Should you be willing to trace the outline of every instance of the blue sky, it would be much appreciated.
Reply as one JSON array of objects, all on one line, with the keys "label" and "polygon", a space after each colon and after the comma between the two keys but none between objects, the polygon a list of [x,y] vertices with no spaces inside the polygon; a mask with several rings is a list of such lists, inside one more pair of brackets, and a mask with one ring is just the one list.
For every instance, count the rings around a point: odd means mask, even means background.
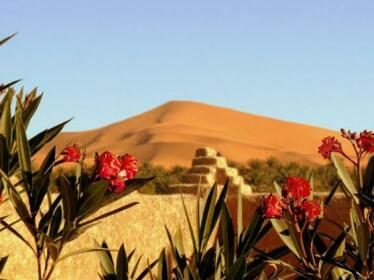
[{"label": "blue sky", "polygon": [[5,82],[18,78],[23,78],[22,84],[28,90],[36,86],[45,93],[41,107],[31,127],[31,133],[74,116],[66,130],[82,130],[94,128],[127,118],[171,100],[191,100],[228,107],[247,112],[330,128],[374,129],[373,115],[374,77],[374,16],[374,1],[315,0],[275,1],[262,0],[254,1],[187,0],[130,1],[120,0],[95,1],[77,0],[52,1],[42,0],[0,0],[0,38],[17,31],[16,39],[0,49],[0,80]]}]

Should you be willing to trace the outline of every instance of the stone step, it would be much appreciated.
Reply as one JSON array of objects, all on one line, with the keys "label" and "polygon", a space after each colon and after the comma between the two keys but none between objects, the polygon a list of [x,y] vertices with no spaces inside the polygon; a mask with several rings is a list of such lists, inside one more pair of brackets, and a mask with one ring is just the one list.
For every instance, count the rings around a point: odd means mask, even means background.
[{"label": "stone step", "polygon": [[229,176],[233,177],[235,176],[239,176],[238,169],[231,167],[227,167],[226,170],[226,175]]},{"label": "stone step", "polygon": [[207,147],[205,148],[201,148],[197,149],[195,153],[195,157],[216,157],[218,155],[216,150],[212,148]]},{"label": "stone step", "polygon": [[187,174],[182,177],[182,183],[189,184],[213,184],[215,180],[215,178],[214,174],[198,175],[200,174]]},{"label": "stone step", "polygon": [[230,178],[229,176],[230,180],[231,178],[230,182],[234,185],[242,185],[244,184],[244,180],[243,177],[239,176],[235,176]]},{"label": "stone step", "polygon": [[216,172],[216,167],[212,166],[208,166],[200,165],[198,166],[194,166],[190,169],[189,169],[187,173],[190,174],[215,174]]}]

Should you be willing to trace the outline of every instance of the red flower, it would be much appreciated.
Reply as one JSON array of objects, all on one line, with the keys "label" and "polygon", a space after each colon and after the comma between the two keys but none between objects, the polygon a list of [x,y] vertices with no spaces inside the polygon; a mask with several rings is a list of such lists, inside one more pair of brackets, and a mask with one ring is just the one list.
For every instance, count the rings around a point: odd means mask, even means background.
[{"label": "red flower", "polygon": [[321,216],[322,210],[320,204],[318,204],[312,201],[303,201],[300,207],[304,214],[306,219],[310,222],[311,222],[318,217]]},{"label": "red flower", "polygon": [[286,198],[289,194],[292,198],[296,199],[299,199],[308,197],[311,193],[311,187],[308,181],[303,178],[293,177],[289,177],[284,187],[283,192],[283,194]]},{"label": "red flower", "polygon": [[119,159],[114,155],[107,151],[101,154],[101,155],[97,157],[97,168],[98,168],[97,172],[98,176],[102,179],[112,179],[117,178],[119,171],[120,173],[121,167],[121,163]]},{"label": "red flower", "polygon": [[363,150],[367,152],[372,153],[374,152],[374,133],[370,131],[364,130],[364,131],[360,133],[360,135],[357,140],[358,147],[362,148]]},{"label": "red flower", "polygon": [[271,194],[265,198],[263,198],[263,213],[266,218],[273,218],[278,219],[282,217],[284,205],[280,197],[274,196]]},{"label": "red flower", "polygon": [[64,162],[77,162],[80,160],[81,156],[81,152],[80,148],[78,144],[73,144],[75,145],[65,148],[61,154],[64,156],[63,159]]},{"label": "red flower", "polygon": [[121,162],[121,168],[120,175],[127,178],[127,179],[131,179],[135,177],[138,171],[137,164],[137,160],[134,156],[129,154],[126,154],[120,158]]},{"label": "red flower", "polygon": [[117,156],[107,151],[98,156],[97,157],[97,177],[104,179],[110,180],[109,190],[118,193],[124,189],[126,185],[124,181],[131,179],[135,177],[138,170],[137,167],[137,160],[134,156],[127,154],[123,156]]},{"label": "red flower", "polygon": [[116,193],[120,193],[125,187],[125,181],[121,178],[117,177],[117,178],[110,180],[110,184],[108,188],[111,191]]},{"label": "red flower", "polygon": [[321,154],[324,159],[330,159],[331,153],[334,152],[343,153],[341,143],[334,137],[329,136],[322,139],[322,145],[318,148],[318,152]]}]

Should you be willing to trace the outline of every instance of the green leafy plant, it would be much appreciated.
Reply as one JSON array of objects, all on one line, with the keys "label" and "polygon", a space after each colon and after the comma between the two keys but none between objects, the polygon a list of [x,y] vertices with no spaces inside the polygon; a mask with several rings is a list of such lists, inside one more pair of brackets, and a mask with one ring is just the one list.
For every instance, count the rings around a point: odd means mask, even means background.
[{"label": "green leafy plant", "polygon": [[[198,192],[196,202],[196,231],[193,230],[192,223],[187,211],[183,196],[181,196],[192,245],[192,255],[187,256],[183,238],[180,227],[173,237],[165,224],[166,233],[169,241],[169,248],[163,248],[157,261],[157,274],[153,275],[151,268],[155,261],[149,267],[149,278],[154,279],[254,279],[258,277],[267,277],[264,271],[268,260],[274,260],[283,256],[289,252],[287,247],[283,246],[266,253],[262,252],[256,248],[257,243],[268,234],[271,228],[270,222],[264,218],[260,206],[255,212],[250,223],[243,229],[241,228],[242,220],[238,224],[237,233],[235,233],[233,220],[225,201],[229,186],[227,182],[219,194],[217,185],[213,186],[207,195],[202,212],[200,210],[200,189]],[[102,256],[108,252],[98,252],[102,267],[104,264]],[[124,279],[134,279],[128,272]],[[238,220],[242,219],[241,209],[238,213]],[[242,199],[239,194],[238,203],[242,204]],[[281,275],[284,270],[276,274]],[[101,246],[102,250],[108,247]]]},{"label": "green leafy plant", "polygon": [[[101,208],[138,189],[154,178],[134,178],[137,171],[136,159],[130,155],[116,156],[107,151],[96,157],[96,164],[93,172],[87,173],[84,167],[85,151],[77,145],[66,147],[61,154],[56,154],[56,148],[52,147],[46,155],[37,169],[33,170],[31,166],[33,156],[39,151],[59,133],[67,122],[45,130],[30,139],[27,136],[26,130],[41,101],[42,96],[37,94],[36,89],[25,95],[23,91],[16,93],[12,87],[13,83],[1,86],[0,94],[1,98],[0,105],[0,173],[1,181],[0,190],[4,201],[9,199],[13,206],[16,213],[26,228],[32,240],[14,228],[13,224],[7,223],[4,217],[0,219],[1,225],[22,241],[33,253],[37,261],[38,279],[46,280],[50,278],[57,264],[62,260],[80,253],[98,250],[97,248],[89,248],[62,255],[63,250],[66,244],[77,238],[88,229],[107,217],[125,210],[138,202],[131,203],[100,215],[92,216]],[[57,193],[52,195],[49,188],[51,176],[53,169],[66,162],[75,162],[76,166],[75,175],[68,178],[62,175],[58,178]],[[6,258],[0,260],[1,268],[5,265]],[[13,102],[15,98],[15,112],[12,114]],[[0,42],[1,45],[12,37],[8,37]]]},{"label": "green leafy plant", "polygon": [[101,270],[100,279],[105,280],[124,280],[133,279],[140,280],[146,277],[151,269],[156,265],[157,261],[152,262],[150,265],[147,259],[148,267],[138,274],[137,272],[142,256],[137,259],[134,265],[132,270],[129,269],[129,264],[133,258],[134,252],[135,254],[135,249],[128,254],[127,253],[124,244],[121,245],[118,251],[117,257],[115,262],[106,242],[104,240],[101,245],[95,241],[95,245],[100,262]]},{"label": "green leafy plant", "polygon": [[[343,189],[347,197],[351,199],[350,220],[350,229],[347,235],[344,259],[338,259],[330,258],[329,261],[343,268],[349,268],[357,273],[356,277],[359,279],[373,279],[374,275],[374,156],[369,159],[366,169],[362,168],[364,162],[366,157],[374,152],[374,133],[370,131],[365,130],[360,133],[342,130],[340,135],[352,146],[353,156],[346,153],[339,141],[333,137],[327,137],[322,140],[323,142],[320,148],[320,152],[326,159],[330,159],[336,167],[338,175],[342,182]],[[341,158],[344,158],[353,165],[355,172],[355,179],[350,175]]]}]

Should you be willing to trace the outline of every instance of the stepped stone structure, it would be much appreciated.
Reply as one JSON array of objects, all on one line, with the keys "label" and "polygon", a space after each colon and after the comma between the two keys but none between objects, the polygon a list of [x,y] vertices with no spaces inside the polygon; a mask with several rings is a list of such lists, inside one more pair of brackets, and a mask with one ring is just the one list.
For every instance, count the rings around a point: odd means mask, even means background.
[{"label": "stepped stone structure", "polygon": [[252,194],[252,190],[249,184],[245,184],[243,177],[238,174],[238,169],[231,167],[229,167],[225,158],[219,153],[215,149],[206,147],[208,148],[200,148],[196,150],[195,157],[192,161],[192,167],[188,170],[187,174],[182,177],[182,188],[184,191],[189,189],[194,190],[200,185],[201,189],[210,188],[215,182],[219,185],[224,185],[227,180],[229,180],[229,194],[235,194],[240,190],[243,195],[248,195]]}]

